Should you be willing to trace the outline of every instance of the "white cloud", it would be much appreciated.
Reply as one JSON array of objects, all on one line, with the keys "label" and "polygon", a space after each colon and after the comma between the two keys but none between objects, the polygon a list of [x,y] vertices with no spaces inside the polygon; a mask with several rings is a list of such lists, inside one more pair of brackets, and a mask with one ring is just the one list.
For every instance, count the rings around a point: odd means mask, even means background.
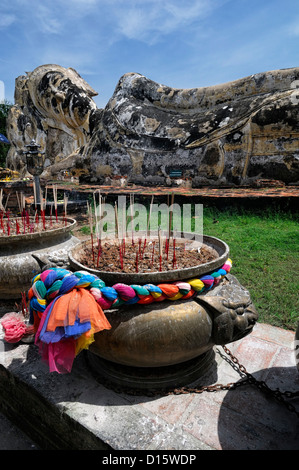
[{"label": "white cloud", "polygon": [[45,33],[56,34],[60,32],[62,27],[62,22],[61,20],[63,17],[57,8],[58,3],[55,1],[47,6],[46,2],[42,2],[35,0],[2,0],[4,3],[3,8],[5,13],[1,12],[0,19],[0,27],[9,26],[16,21],[19,31],[21,31],[23,27],[26,33],[34,32],[36,30]]},{"label": "white cloud", "polygon": [[39,3],[36,10],[36,18],[39,28],[43,33],[58,34],[62,31],[62,24],[60,20],[54,13],[53,9]]},{"label": "white cloud", "polygon": [[[221,5],[231,0],[184,0],[56,0],[42,2],[38,0],[3,0],[8,14],[2,14],[0,21],[0,28],[9,25],[17,18],[25,25],[29,25],[33,28],[45,34],[56,34],[65,33],[68,28],[72,27],[75,21],[82,30],[85,21],[91,20],[93,26],[86,25],[86,31],[100,39],[109,40],[109,45],[122,38],[138,40],[150,44],[155,43],[163,37],[202,19]],[[73,30],[73,34],[79,33]]]},{"label": "white cloud", "polygon": [[0,28],[5,28],[9,26],[13,23],[15,22],[16,18],[17,17],[13,14],[4,14],[2,13],[0,17]]},{"label": "white cloud", "polygon": [[218,0],[214,2],[212,7],[210,1],[206,0],[186,0],[183,2],[180,0],[139,0],[134,1],[112,0],[111,4],[115,5],[113,10],[115,31],[130,39],[140,40],[151,44],[154,43],[162,37],[187,26],[205,17],[214,9],[228,0]]}]

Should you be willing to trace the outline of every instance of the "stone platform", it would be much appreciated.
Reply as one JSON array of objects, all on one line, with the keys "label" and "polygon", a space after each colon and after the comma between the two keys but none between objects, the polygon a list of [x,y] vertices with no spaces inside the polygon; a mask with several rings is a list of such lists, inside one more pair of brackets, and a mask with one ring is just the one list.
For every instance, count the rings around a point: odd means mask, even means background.
[{"label": "stone platform", "polygon": [[[276,199],[299,198],[299,185],[272,185],[266,186],[262,185],[254,187],[245,186],[235,187],[210,187],[194,188],[182,185],[180,186],[140,186],[133,184],[129,184],[125,186],[111,185],[73,184],[67,181],[62,181],[54,183],[59,191],[73,191],[76,193],[87,194],[100,189],[102,195],[111,194],[111,195],[132,194],[146,196],[156,195],[161,196],[173,193],[178,196],[195,197],[212,200],[225,198],[232,199],[254,199],[259,198]],[[48,182],[50,187],[52,183]]]},{"label": "stone platform", "polygon": [[[111,390],[96,380],[86,367],[85,356],[81,353],[76,359],[71,374],[66,375],[50,374],[46,365],[41,362],[36,346],[27,344],[9,345],[0,342],[0,386],[1,410],[31,437],[40,449],[63,449],[121,451],[145,451],[149,453],[155,451],[175,451],[182,452],[204,450],[299,450],[299,416],[271,396],[267,396],[255,386],[245,385],[232,390],[163,396],[136,396]],[[250,335],[227,346],[232,353],[257,380],[264,380],[271,389],[295,392],[299,390],[299,374],[296,367],[294,349],[294,332],[258,323]],[[216,347],[216,360],[214,368],[205,376],[202,384],[209,385],[217,383],[224,384],[241,381],[240,373],[222,347]],[[299,397],[286,400],[299,414]],[[15,441],[6,439],[8,449],[14,449]],[[27,439],[27,447],[35,448]]]}]

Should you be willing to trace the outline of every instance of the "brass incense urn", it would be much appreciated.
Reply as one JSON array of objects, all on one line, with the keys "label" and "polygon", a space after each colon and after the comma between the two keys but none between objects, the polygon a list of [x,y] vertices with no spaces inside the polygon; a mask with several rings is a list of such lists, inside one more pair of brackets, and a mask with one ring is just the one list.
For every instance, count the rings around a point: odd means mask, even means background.
[{"label": "brass incense urn", "polygon": [[[11,229],[11,233],[2,233],[0,237],[0,299],[15,299],[20,298],[21,292],[30,289],[32,278],[44,268],[57,266],[64,267],[68,267],[68,251],[78,243],[78,239],[72,235],[72,231],[76,225],[76,220],[71,218],[58,217],[57,222],[54,218],[51,222],[49,217],[45,217],[45,227],[36,228],[35,223],[35,218],[31,216],[27,218],[26,231],[23,227],[25,223],[21,218],[11,218],[8,222],[3,218],[5,229],[9,222]],[[15,228],[16,223],[20,226],[16,232]],[[38,224],[41,225],[41,219]]]},{"label": "brass incense urn", "polygon": [[[87,353],[88,361],[93,371],[111,383],[120,387],[145,390],[167,388],[185,385],[204,376],[215,363],[215,346],[227,344],[240,339],[249,334],[257,320],[258,316],[249,293],[234,276],[228,272],[223,274],[218,284],[186,300],[166,300],[145,305],[125,305],[118,308],[105,310],[105,314],[111,325],[111,329],[97,333]],[[69,253],[70,264],[74,271],[82,270],[95,274],[110,285],[120,282],[128,284],[163,283],[200,278],[221,268],[229,257],[229,247],[223,241],[213,237],[203,236],[203,243],[216,253],[214,261],[184,269],[165,272],[143,273],[113,273],[91,269],[80,263],[82,251],[87,241],[77,245]]]}]

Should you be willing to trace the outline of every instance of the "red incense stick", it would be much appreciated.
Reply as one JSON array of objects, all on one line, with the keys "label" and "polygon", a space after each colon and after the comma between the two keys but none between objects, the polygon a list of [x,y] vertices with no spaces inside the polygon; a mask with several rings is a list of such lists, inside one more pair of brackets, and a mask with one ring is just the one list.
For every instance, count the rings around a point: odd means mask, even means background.
[{"label": "red incense stick", "polygon": [[45,215],[45,211],[43,210],[41,211],[42,213],[43,227],[45,231],[46,228]]},{"label": "red incense stick", "polygon": [[123,271],[123,261],[122,248],[120,243],[119,246],[119,253],[121,268]]},{"label": "red incense stick", "polygon": [[100,239],[98,242],[98,248],[97,263],[97,268],[99,264],[99,259],[101,255],[102,252],[101,241]]},{"label": "red incense stick", "polygon": [[20,229],[19,224],[17,218],[16,220],[16,234],[20,234]]},{"label": "red incense stick", "polygon": [[165,248],[166,258],[168,261],[169,247],[169,238],[167,239],[166,237],[165,244]]}]

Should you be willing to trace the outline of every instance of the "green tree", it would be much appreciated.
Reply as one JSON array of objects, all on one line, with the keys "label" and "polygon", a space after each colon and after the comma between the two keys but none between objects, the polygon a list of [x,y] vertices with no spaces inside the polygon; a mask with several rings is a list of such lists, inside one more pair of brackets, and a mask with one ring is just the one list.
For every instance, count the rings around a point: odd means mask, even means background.
[{"label": "green tree", "polygon": [[[9,110],[11,108],[12,104],[5,100],[4,99],[4,103],[0,103],[0,133],[6,136],[7,136],[6,129],[6,123]],[[5,167],[6,165],[6,157],[9,149],[9,145],[0,142],[0,167]]]}]

